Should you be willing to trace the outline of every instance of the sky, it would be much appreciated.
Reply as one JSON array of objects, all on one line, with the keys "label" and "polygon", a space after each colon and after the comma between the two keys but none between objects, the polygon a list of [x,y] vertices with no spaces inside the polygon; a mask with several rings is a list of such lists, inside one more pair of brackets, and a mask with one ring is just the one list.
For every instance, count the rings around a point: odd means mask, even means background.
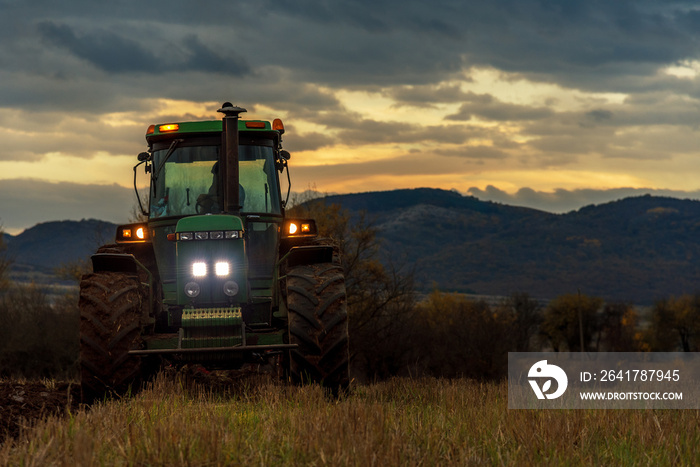
[{"label": "sky", "polygon": [[[0,0],[0,226],[13,235],[41,221],[92,218],[126,223],[133,214],[133,170],[138,152],[146,151],[145,130],[152,123],[220,118],[216,111],[225,100],[248,109],[243,118],[283,119],[286,129],[283,146],[291,153],[292,190],[346,193],[422,187],[450,189],[482,199],[558,212],[646,193],[700,199],[700,4],[694,1],[652,0],[499,0],[247,1],[94,1]],[[148,182],[140,172],[139,186]]]}]

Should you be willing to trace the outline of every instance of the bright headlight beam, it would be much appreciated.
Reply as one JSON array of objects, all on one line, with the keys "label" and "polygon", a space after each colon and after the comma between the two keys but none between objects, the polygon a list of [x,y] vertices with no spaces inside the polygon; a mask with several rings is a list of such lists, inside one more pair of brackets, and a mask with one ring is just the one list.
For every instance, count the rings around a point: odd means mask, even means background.
[{"label": "bright headlight beam", "polygon": [[202,277],[206,276],[207,272],[207,268],[206,263],[202,262],[196,262],[192,264],[192,275],[195,277]]},{"label": "bright headlight beam", "polygon": [[224,276],[228,276],[230,271],[230,267],[228,262],[217,262],[215,265],[215,272],[216,276],[222,277]]}]

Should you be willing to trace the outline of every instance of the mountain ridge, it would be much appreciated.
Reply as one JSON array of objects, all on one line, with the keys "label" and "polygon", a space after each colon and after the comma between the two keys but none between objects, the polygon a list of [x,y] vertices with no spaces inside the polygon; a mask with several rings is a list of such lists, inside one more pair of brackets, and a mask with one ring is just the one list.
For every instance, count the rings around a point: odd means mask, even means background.
[{"label": "mountain ridge", "polygon": [[[377,230],[383,249],[383,258],[413,270],[418,288],[427,292],[435,285],[441,290],[490,295],[507,295],[518,290],[539,298],[551,298],[566,293],[585,293],[606,299],[648,304],[660,298],[698,291],[700,280],[700,201],[646,195],[631,197],[598,205],[590,205],[562,214],[480,200],[451,191],[428,188],[419,188],[326,196],[325,202],[339,204],[355,216],[363,210]],[[15,267],[47,271],[63,263],[86,258],[102,243],[112,239],[117,225],[92,219],[79,221],[61,221],[41,223],[15,236],[6,236],[8,251],[15,261]]]}]

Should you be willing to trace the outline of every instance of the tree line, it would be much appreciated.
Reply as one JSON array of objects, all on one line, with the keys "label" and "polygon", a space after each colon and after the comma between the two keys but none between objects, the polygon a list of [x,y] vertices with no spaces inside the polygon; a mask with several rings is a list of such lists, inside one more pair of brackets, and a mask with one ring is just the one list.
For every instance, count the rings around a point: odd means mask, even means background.
[{"label": "tree line", "polygon": [[[444,292],[435,287],[427,295],[418,293],[413,272],[396,258],[386,258],[373,223],[362,214],[352,214],[338,205],[312,200],[294,205],[291,216],[316,218],[320,234],[337,244],[346,278],[351,354],[351,370],[355,379],[367,381],[380,380],[396,375],[413,376],[461,377],[492,379],[505,377],[508,352],[547,351],[603,351],[620,352],[649,351],[700,351],[700,294],[666,298],[655,302],[648,317],[640,317],[632,303],[612,302],[578,292],[559,296],[548,302],[542,302],[521,291],[497,300],[474,299],[462,294]],[[74,377],[77,366],[79,317],[77,291],[52,299],[39,286],[13,283],[8,277],[10,262],[0,230],[0,376],[53,377]],[[60,275],[78,280],[85,264],[62,267]]]},{"label": "tree line", "polygon": [[648,317],[640,315],[632,303],[606,301],[578,292],[561,295],[545,303],[523,292],[516,292],[500,300],[475,299],[463,294],[444,292],[435,288],[427,296],[419,294],[414,283],[414,272],[398,262],[401,258],[383,258],[377,231],[363,213],[353,214],[336,204],[327,204],[321,199],[295,203],[292,215],[317,219],[320,234],[339,244],[345,274],[348,300],[351,354],[351,366],[357,379],[375,380],[397,375],[450,377],[501,378],[507,374],[507,352],[550,351],[595,352],[700,351],[700,294],[666,298],[655,302]]}]

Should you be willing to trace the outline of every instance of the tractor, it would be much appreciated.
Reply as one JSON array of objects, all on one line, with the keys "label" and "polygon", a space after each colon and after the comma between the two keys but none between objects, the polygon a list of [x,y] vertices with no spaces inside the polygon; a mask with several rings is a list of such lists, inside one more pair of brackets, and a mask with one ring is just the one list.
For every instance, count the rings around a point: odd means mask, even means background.
[{"label": "tractor", "polygon": [[[290,195],[289,152],[282,149],[283,121],[242,120],[244,109],[225,102],[218,111],[224,116],[217,120],[152,124],[145,133],[148,151],[140,153],[133,169],[137,206],[145,221],[118,226],[114,243],[100,247],[91,257],[93,272],[83,276],[80,285],[80,373],[83,398],[92,399],[123,393],[153,374],[161,363],[202,365],[207,369],[237,369],[244,365],[269,363],[280,369],[279,374],[294,383],[318,383],[336,393],[348,389],[348,322],[344,276],[336,246],[319,236],[315,220],[290,218],[285,213]],[[151,181],[147,201],[140,196],[136,181],[140,166]],[[279,177],[286,169],[288,186],[284,201]]]}]

